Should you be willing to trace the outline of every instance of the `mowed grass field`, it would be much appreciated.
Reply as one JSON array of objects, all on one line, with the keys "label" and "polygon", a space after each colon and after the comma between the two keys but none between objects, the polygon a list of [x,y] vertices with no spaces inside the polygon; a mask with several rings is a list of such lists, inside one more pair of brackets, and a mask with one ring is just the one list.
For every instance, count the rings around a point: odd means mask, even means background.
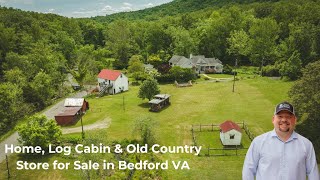
[{"label": "mowed grass field", "polygon": [[[254,134],[258,135],[270,130],[273,128],[271,121],[275,105],[281,101],[288,100],[287,93],[293,83],[289,82],[284,82],[280,80],[274,80],[263,77],[244,79],[236,82],[235,88],[235,92],[232,92],[232,86],[233,82],[216,82],[200,81],[191,87],[181,88],[177,88],[172,85],[160,85],[161,93],[171,94],[171,105],[160,112],[149,112],[148,100],[139,99],[137,96],[139,88],[138,86],[130,86],[130,91],[117,95],[105,96],[101,98],[92,97],[87,99],[90,104],[90,109],[87,114],[83,116],[83,120],[84,124],[89,124],[107,119],[111,119],[110,126],[107,130],[95,130],[86,132],[87,134],[100,132],[105,136],[108,141],[134,138],[132,133],[135,120],[142,117],[151,117],[155,122],[155,130],[156,140],[158,144],[166,146],[176,146],[193,145],[191,130],[192,124],[219,124],[227,120],[232,120],[236,122],[240,122],[245,121],[249,128]],[[244,156],[196,156],[192,154],[163,154],[158,157],[163,160],[176,161],[187,161],[191,170],[176,170],[171,166],[169,170],[165,170],[166,178],[171,179],[231,179],[229,180],[241,179],[241,174]],[[20,158],[16,155],[10,155],[10,164],[11,174],[18,179],[49,179],[79,179],[79,172],[74,170],[60,171],[62,170],[35,170],[31,171],[23,170],[16,170],[15,162]],[[52,155],[42,159],[39,161],[51,162],[55,159],[66,162],[71,160],[59,155]],[[212,145],[219,142],[218,136],[203,135],[201,142],[206,141]],[[0,179],[6,179],[5,162],[1,162],[1,170]],[[246,147],[251,142],[246,141]],[[74,126],[79,126],[79,122]]]}]

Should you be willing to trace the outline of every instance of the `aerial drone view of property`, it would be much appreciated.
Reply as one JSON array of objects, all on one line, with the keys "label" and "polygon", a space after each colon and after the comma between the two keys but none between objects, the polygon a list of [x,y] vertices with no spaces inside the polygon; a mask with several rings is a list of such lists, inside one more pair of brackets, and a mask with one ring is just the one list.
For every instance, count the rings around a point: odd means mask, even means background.
[{"label": "aerial drone view of property", "polygon": [[109,2],[96,0],[88,2],[67,0],[56,5],[52,1],[23,3],[0,0],[0,179],[182,179],[275,179],[299,179],[319,180],[320,144],[319,136],[320,116],[320,4],[318,0],[267,1],[243,0],[185,0],[114,1]]}]

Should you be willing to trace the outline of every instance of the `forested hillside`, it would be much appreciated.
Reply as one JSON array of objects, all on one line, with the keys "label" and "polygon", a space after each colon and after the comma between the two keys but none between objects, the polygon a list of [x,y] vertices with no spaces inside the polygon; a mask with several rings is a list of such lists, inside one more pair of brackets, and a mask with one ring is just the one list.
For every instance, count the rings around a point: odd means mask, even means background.
[{"label": "forested hillside", "polygon": [[[95,78],[99,70],[106,67],[123,70],[127,69],[129,59],[135,55],[140,55],[142,63],[152,63],[159,72],[158,81],[167,81],[172,82],[173,77],[168,72],[168,60],[174,55],[182,55],[187,57],[191,54],[219,58],[224,65],[225,69],[235,64],[236,58],[239,65],[252,65],[263,68],[263,75],[278,76],[286,77],[291,80],[297,80],[301,75],[301,69],[310,63],[320,59],[320,1],[306,0],[274,1],[222,1],[176,0],[171,3],[141,11],[129,13],[122,13],[105,17],[100,17],[89,19],[79,19],[67,18],[56,15],[22,11],[4,7],[0,7],[0,98],[0,133],[4,133],[14,125],[16,121],[26,115],[42,109],[51,104],[54,99],[65,96],[71,89],[64,84],[67,73],[71,73],[80,85],[89,82],[95,82]],[[143,80],[146,75],[141,73],[134,77]]]},{"label": "forested hillside", "polygon": [[237,4],[249,4],[255,2],[276,2],[280,0],[222,0],[174,0],[172,2],[155,7],[131,12],[124,12],[103,16],[99,16],[91,18],[100,22],[110,22],[118,19],[135,20],[142,19],[150,21],[157,20],[166,16],[171,16],[198,11],[199,10],[203,11],[205,9],[209,9],[211,10],[220,8],[224,6],[229,6]]}]

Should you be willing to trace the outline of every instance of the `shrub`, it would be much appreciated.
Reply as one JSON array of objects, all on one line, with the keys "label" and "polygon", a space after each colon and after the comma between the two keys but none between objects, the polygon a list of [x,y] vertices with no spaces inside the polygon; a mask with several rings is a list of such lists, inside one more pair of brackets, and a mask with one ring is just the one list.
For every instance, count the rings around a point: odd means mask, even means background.
[{"label": "shrub", "polygon": [[18,127],[19,141],[21,143],[25,146],[39,146],[43,148],[43,149],[47,149],[49,145],[50,144],[51,144],[55,145],[60,144],[60,139],[62,134],[61,129],[56,123],[55,121],[51,119],[51,120],[47,119],[46,116],[42,115],[35,115],[28,118],[28,123],[22,125]]},{"label": "shrub", "polygon": [[273,65],[268,65],[264,67],[263,67],[262,71],[264,76],[268,76],[271,77],[276,76],[280,76],[279,71],[279,69]]},{"label": "shrub", "polygon": [[210,69],[205,69],[205,73],[208,74],[212,74],[216,73],[215,69],[209,68]]}]

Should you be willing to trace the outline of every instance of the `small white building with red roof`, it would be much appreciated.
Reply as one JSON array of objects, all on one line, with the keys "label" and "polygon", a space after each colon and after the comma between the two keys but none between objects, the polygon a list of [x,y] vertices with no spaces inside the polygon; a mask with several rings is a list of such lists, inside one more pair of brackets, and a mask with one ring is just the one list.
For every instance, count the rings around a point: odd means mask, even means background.
[{"label": "small white building with red roof", "polygon": [[124,91],[128,91],[129,87],[129,85],[128,78],[120,71],[114,70],[104,69],[100,71],[100,72],[98,75],[98,80],[99,90],[100,94],[106,93],[111,94],[116,94]]},{"label": "small white building with red roof", "polygon": [[228,120],[221,124],[220,125],[220,138],[223,145],[239,145],[241,144],[242,132],[241,127],[240,129],[239,125],[234,122],[230,120]]}]

